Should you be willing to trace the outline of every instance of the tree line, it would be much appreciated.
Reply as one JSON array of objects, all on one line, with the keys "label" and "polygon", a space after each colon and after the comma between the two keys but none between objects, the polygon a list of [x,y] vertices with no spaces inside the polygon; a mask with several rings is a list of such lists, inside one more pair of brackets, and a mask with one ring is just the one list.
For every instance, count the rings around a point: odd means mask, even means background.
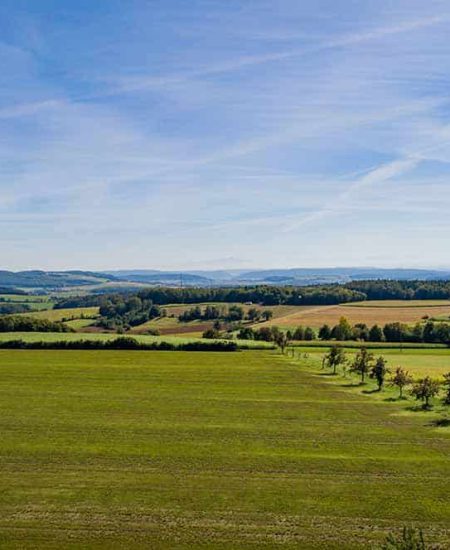
[{"label": "tree line", "polygon": [[[348,372],[357,374],[360,378],[361,385],[365,383],[366,377],[370,377],[376,381],[378,391],[383,391],[388,375],[392,373],[387,367],[387,360],[382,356],[376,357],[363,346],[351,361],[342,347],[335,345],[324,355],[322,362],[322,368],[328,367],[335,376],[338,372],[338,368],[341,368],[344,375]],[[443,387],[444,395],[441,402],[445,405],[450,405],[450,372],[446,373],[441,381],[435,380],[428,376],[415,381],[409,372],[401,367],[397,367],[389,380],[389,384],[398,388],[399,392],[399,399],[404,399],[404,389],[410,387],[410,395],[421,401],[425,410],[431,408],[431,400],[439,394]]]},{"label": "tree line", "polygon": [[[428,321],[424,323],[418,323],[411,327],[405,324],[396,322],[380,326],[376,324],[370,327],[363,323],[358,323],[352,326],[346,318],[342,317],[337,325],[331,327],[325,323],[318,331],[308,326],[299,326],[295,329],[285,331],[287,341],[310,341],[318,339],[325,341],[333,340],[340,341],[390,342],[395,343],[437,343],[450,345],[450,327],[448,323]],[[258,329],[250,327],[240,327],[237,337],[241,339],[274,341],[274,335],[281,331],[279,327],[262,327]]]},{"label": "tree line", "polygon": [[234,352],[238,350],[236,342],[204,342],[200,341],[196,342],[176,343],[160,341],[152,342],[142,342],[130,337],[120,337],[110,340],[89,340],[83,339],[79,340],[41,341],[27,342],[20,339],[0,342],[0,349],[24,349],[93,350],[126,350],[149,351],[203,351],[226,352]]},{"label": "tree line", "polygon": [[[396,299],[403,300],[450,299],[450,281],[427,281],[367,280],[365,281],[355,281],[343,284],[330,284],[299,286],[283,286],[261,285],[230,287],[197,288],[153,287],[128,295],[136,296],[142,300],[151,302],[158,305],[218,302],[227,303],[233,302],[242,303],[250,302],[263,305],[329,305],[359,301]],[[97,306],[101,306],[104,301],[113,300],[113,294],[100,294],[81,297],[73,297],[62,299],[56,304],[54,308],[63,308]]]},{"label": "tree line", "polygon": [[71,328],[60,322],[55,322],[45,319],[41,319],[19,315],[21,316],[6,316],[0,317],[0,332],[74,332]]},{"label": "tree line", "polygon": [[227,308],[220,306],[208,305],[203,310],[200,306],[196,306],[185,311],[178,316],[179,321],[184,322],[189,322],[195,320],[201,320],[205,321],[212,320],[221,320],[230,323],[242,321],[246,320],[251,322],[266,321],[270,320],[273,316],[273,312],[270,310],[265,310],[261,311],[256,308],[250,308],[246,314],[242,307],[237,305],[232,305]]}]

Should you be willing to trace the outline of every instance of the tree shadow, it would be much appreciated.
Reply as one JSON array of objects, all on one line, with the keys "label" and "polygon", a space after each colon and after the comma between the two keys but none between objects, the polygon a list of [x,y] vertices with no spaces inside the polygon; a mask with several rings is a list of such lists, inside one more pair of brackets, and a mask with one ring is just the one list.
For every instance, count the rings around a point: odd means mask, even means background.
[{"label": "tree shadow", "polygon": [[450,425],[450,418],[440,418],[432,421],[431,421],[430,425],[437,427],[449,427]]},{"label": "tree shadow", "polygon": [[411,412],[428,412],[432,410],[432,407],[427,407],[423,405],[420,404],[416,405],[411,405],[405,408],[407,410]]},{"label": "tree shadow", "polygon": [[381,391],[378,389],[374,389],[370,390],[363,390],[362,393],[365,394],[371,394],[378,393]]},{"label": "tree shadow", "polygon": [[328,377],[332,376],[336,376],[338,374],[336,373],[337,374],[330,372],[332,373],[328,372],[324,372],[322,373],[322,372],[317,374],[320,376]]}]

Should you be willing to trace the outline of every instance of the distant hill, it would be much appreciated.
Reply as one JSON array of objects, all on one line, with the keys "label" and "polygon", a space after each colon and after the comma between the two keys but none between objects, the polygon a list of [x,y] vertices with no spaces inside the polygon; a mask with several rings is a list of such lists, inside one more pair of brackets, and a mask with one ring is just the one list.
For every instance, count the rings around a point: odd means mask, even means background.
[{"label": "distant hill", "polygon": [[66,271],[62,272],[44,271],[35,270],[15,272],[2,270],[0,273],[0,286],[7,288],[13,287],[26,288],[40,288],[45,289],[101,284],[110,281],[118,280],[114,277],[107,274],[84,271]]},{"label": "distant hill", "polygon": [[202,287],[261,285],[281,285],[302,286],[322,284],[341,283],[362,280],[388,279],[393,280],[450,280],[450,271],[418,269],[344,268],[291,268],[293,269],[239,270],[200,270],[192,271],[122,270],[106,272],[95,272],[78,270],[62,271],[45,271],[35,270],[15,272],[4,270],[0,272],[0,287],[6,292],[19,289],[30,291],[68,289],[72,287],[86,287],[95,292],[111,291],[126,291],[128,282],[129,291],[133,289],[133,285],[164,286],[181,287],[179,286]]},{"label": "distant hill", "polygon": [[181,284],[189,286],[225,286],[262,284],[273,285],[295,285],[302,286],[318,284],[341,283],[359,280],[389,279],[394,280],[429,280],[450,279],[450,271],[418,269],[399,269],[359,268],[299,268],[244,271],[246,270],[182,271],[128,270],[107,272],[119,279],[151,284],[161,284],[173,286],[181,286]]}]

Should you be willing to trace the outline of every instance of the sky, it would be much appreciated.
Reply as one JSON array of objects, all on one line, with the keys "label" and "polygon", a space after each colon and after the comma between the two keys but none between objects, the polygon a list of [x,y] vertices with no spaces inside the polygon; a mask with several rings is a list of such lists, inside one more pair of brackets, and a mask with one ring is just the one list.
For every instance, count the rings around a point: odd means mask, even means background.
[{"label": "sky", "polygon": [[0,11],[0,269],[105,269],[124,268],[175,269],[263,268],[353,266],[450,268],[450,0],[441,0],[89,0],[1,0]]}]

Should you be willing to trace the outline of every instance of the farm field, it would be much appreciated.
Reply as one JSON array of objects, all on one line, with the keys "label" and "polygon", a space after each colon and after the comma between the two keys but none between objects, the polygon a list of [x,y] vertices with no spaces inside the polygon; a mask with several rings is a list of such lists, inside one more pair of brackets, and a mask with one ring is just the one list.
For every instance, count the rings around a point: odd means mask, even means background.
[{"label": "farm field", "polygon": [[2,437],[0,448],[0,543],[3,548],[194,548],[368,548],[383,540],[385,534],[412,522],[422,526],[429,541],[445,545],[450,536],[450,461],[450,438],[448,432],[430,428],[421,415],[400,416],[397,403],[383,403],[351,392],[273,352],[207,353],[80,351],[22,351],[0,350],[0,418]]},{"label": "farm field", "polygon": [[270,326],[277,325],[284,328],[294,328],[299,325],[303,325],[318,328],[325,324],[336,325],[341,317],[347,318],[351,324],[364,323],[370,326],[374,324],[382,325],[391,322],[414,323],[423,320],[423,316],[446,318],[450,320],[450,302],[445,305],[418,305],[404,304],[399,306],[395,305],[385,306],[381,300],[376,307],[363,302],[351,305],[347,304],[327,306],[318,306],[312,307],[305,311],[294,312],[274,320],[261,324],[261,326]]},{"label": "farm field", "polygon": [[252,308],[262,311],[269,309],[273,314],[273,319],[279,319],[291,314],[309,310],[312,306],[288,306],[284,305],[268,306],[263,306],[256,304],[251,305],[239,303],[201,303],[197,304],[172,304],[161,307],[167,311],[167,317],[163,317],[151,320],[132,329],[130,333],[144,333],[149,330],[158,330],[161,335],[168,334],[183,334],[187,333],[191,336],[200,336],[207,329],[213,326],[214,321],[199,321],[181,322],[177,319],[179,315],[196,306],[203,308],[207,306],[216,306],[226,309],[231,306],[235,305],[241,307],[246,314]]},{"label": "farm field", "polygon": [[366,301],[358,302],[354,302],[346,304],[349,307],[379,307],[383,308],[400,307],[414,307],[412,308],[421,307],[426,307],[424,308],[433,307],[450,306],[450,300],[368,300]]}]

